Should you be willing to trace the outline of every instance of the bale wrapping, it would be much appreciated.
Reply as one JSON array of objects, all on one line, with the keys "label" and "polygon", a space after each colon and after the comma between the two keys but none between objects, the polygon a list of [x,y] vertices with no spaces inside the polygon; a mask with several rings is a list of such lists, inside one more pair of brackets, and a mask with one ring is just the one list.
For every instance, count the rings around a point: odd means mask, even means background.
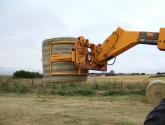
[{"label": "bale wrapping", "polygon": [[[65,42],[69,42],[65,44],[56,44],[52,46],[53,52],[53,54],[70,54],[72,53],[72,49],[74,46],[77,39],[72,37],[60,37],[62,38],[58,38],[48,39],[44,41],[43,40],[42,51],[42,55],[43,69],[44,77],[43,79],[44,83],[48,84],[51,83],[68,82],[74,82],[85,81],[87,78],[87,76],[79,75],[81,76],[71,76],[73,75],[65,76],[51,76],[49,71],[50,61],[49,62],[50,54],[50,45],[53,41],[53,43]],[[53,62],[52,65],[52,71],[55,72],[66,71],[70,71],[74,73],[78,72],[77,71],[75,67],[72,63],[73,62]]]},{"label": "bale wrapping", "polygon": [[161,99],[165,98],[165,82],[160,80],[155,80],[151,82],[150,82],[147,87],[146,90],[146,99],[148,103],[153,104],[155,105],[159,103]]}]

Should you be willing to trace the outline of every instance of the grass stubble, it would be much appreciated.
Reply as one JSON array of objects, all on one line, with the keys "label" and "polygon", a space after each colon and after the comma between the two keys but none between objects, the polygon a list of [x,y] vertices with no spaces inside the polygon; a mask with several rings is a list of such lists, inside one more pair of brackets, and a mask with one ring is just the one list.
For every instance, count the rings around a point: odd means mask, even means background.
[{"label": "grass stubble", "polygon": [[153,107],[145,102],[144,93],[145,95],[145,89],[149,81],[158,77],[140,76],[122,77],[116,76],[118,77],[90,77],[86,83],[80,83],[76,84],[72,83],[68,84],[58,84],[51,86],[45,86],[31,87],[30,85],[26,85],[24,79],[24,83],[18,82],[11,79],[0,79],[0,125],[142,125],[145,118],[148,113]]}]

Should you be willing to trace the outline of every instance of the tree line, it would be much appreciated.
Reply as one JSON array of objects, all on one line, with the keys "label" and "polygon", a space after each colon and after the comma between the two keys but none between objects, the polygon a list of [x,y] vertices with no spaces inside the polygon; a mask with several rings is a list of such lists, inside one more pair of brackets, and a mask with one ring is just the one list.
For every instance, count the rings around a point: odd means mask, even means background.
[{"label": "tree line", "polygon": [[43,74],[41,74],[38,72],[30,72],[28,71],[20,70],[13,73],[13,78],[42,78],[43,76]]}]

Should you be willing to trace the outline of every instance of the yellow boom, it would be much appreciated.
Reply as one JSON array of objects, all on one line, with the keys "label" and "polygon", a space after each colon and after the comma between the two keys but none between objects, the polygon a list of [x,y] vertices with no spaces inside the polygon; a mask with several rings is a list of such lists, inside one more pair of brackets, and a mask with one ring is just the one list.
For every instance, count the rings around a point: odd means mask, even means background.
[{"label": "yellow boom", "polygon": [[[142,32],[130,31],[126,31],[120,27],[110,35],[103,43],[103,44],[96,45],[91,43],[88,39],[86,39],[82,36],[78,37],[77,41],[75,41],[75,45],[73,49],[72,50],[72,54],[70,55],[62,55],[64,54],[58,55],[59,54],[54,55],[50,55],[50,61],[72,61],[72,62],[78,70],[80,74],[83,74],[84,70],[100,70],[104,71],[107,70],[107,62],[117,56],[126,51],[130,48],[136,45],[140,44],[157,45],[158,49],[163,50],[165,50],[165,28],[161,28],[159,32]],[[50,68],[51,70],[51,65]]]}]

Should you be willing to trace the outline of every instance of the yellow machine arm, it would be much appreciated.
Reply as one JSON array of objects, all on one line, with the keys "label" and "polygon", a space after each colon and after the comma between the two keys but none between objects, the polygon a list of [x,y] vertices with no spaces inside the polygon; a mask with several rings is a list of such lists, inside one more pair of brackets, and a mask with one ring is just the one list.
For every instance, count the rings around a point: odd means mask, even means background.
[{"label": "yellow machine arm", "polygon": [[161,32],[140,32],[130,31],[126,31],[119,27],[116,31],[111,34],[103,43],[104,44],[95,45],[90,43],[88,39],[86,39],[83,37],[82,36],[77,39],[75,46],[72,51],[72,61],[76,67],[77,67],[81,70],[82,69],[103,70],[107,70],[107,62],[120,54],[126,51],[130,48],[138,44],[142,44],[155,45],[161,50],[165,50],[165,28],[161,28],[160,31]]},{"label": "yellow machine arm", "polygon": [[161,50],[165,50],[165,29],[160,29],[160,31],[159,33],[155,32],[142,32],[126,31],[121,28],[118,28],[113,34],[108,37],[102,45],[101,48],[104,51],[99,54],[98,59],[99,61],[103,61],[103,60],[105,57],[105,55],[108,56],[108,59],[113,59],[111,58],[115,57],[124,52],[130,48],[138,44],[144,44],[153,45],[157,45],[157,47]]},{"label": "yellow machine arm", "polygon": [[87,74],[85,73],[89,71],[87,70],[95,70],[106,71],[107,69],[107,62],[112,59],[124,52],[128,50],[130,48],[138,44],[142,44],[155,45],[159,48],[157,49],[164,50],[165,52],[165,28],[161,28],[159,32],[144,32],[126,31],[120,27],[110,35],[103,43],[104,44],[95,45],[90,42],[82,36],[81,36],[75,41],[75,45],[73,49],[72,50],[72,54],[59,54],[53,55],[52,52],[52,43],[50,46],[50,73],[52,73],[52,62],[61,61],[71,61],[74,65],[76,70],[77,69],[78,69],[78,73],[81,74]]}]

